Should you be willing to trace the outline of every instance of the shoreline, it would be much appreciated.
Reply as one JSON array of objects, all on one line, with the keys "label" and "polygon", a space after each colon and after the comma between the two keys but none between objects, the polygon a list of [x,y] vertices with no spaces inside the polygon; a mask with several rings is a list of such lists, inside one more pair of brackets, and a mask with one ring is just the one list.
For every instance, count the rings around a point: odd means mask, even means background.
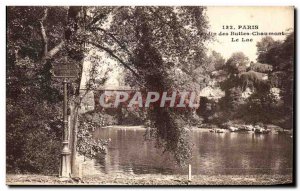
[{"label": "shoreline", "polygon": [[264,174],[260,175],[196,175],[192,176],[192,180],[188,181],[187,175],[173,175],[151,174],[144,174],[140,175],[132,174],[103,174],[95,176],[86,176],[81,179],[80,178],[66,179],[61,179],[57,176],[51,176],[32,174],[6,174],[6,184],[9,185],[100,185],[128,185],[126,186],[135,185],[145,185],[149,186],[154,185],[197,185],[201,186],[210,185],[212,186],[217,185],[283,185],[292,184],[293,179],[291,175],[268,175]]},{"label": "shoreline", "polygon": [[[112,126],[101,127],[97,129],[114,129],[121,130],[119,129],[126,130],[146,130],[148,129],[143,126],[145,125],[137,125],[133,126],[127,125],[110,125]],[[190,131],[194,131],[209,132],[212,128],[205,127],[201,127],[201,128],[193,126],[194,127],[191,127]],[[222,133],[254,133],[254,131],[240,131],[232,132],[228,129],[221,128],[217,128],[225,131]],[[278,134],[275,129],[271,129],[270,133],[273,134]]]}]

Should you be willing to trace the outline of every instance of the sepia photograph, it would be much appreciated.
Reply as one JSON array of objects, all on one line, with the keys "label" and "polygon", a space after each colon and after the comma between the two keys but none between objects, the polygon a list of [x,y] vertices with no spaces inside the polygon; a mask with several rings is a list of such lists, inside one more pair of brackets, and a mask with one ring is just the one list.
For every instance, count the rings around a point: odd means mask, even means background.
[{"label": "sepia photograph", "polygon": [[6,96],[6,186],[40,186],[59,185],[82,186],[176,186],[295,186],[296,182],[294,97],[295,91],[295,6],[123,6],[6,6]]}]

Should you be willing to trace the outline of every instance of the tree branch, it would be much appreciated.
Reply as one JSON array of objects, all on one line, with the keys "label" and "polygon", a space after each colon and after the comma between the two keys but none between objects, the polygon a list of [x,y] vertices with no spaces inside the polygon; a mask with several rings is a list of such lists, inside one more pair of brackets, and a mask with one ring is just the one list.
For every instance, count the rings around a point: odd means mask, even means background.
[{"label": "tree branch", "polygon": [[[110,12],[106,13],[107,14],[102,13],[98,15],[97,15],[94,17],[93,18],[91,22],[87,25],[87,28],[89,28],[93,25],[95,24],[102,19],[103,19],[108,15],[116,9],[114,7],[111,11],[110,9]],[[120,9],[124,7],[122,6],[121,6],[117,8],[116,11],[120,10]]]},{"label": "tree branch", "polygon": [[94,46],[105,51],[111,56],[121,63],[124,67],[131,71],[137,78],[142,78],[129,66],[128,65],[128,64],[123,61],[123,60],[113,53],[113,51],[108,48],[94,42],[90,41],[86,42],[89,43]]},{"label": "tree branch", "polygon": [[46,30],[44,26],[44,23],[48,15],[48,8],[45,8],[43,17],[41,18],[39,22],[40,22],[40,28],[43,42],[44,48],[43,52],[43,56],[42,60],[50,59],[63,47],[64,43],[64,41],[62,41],[56,46],[49,51],[48,50],[48,38],[46,34]]},{"label": "tree branch", "polygon": [[89,23],[87,27],[89,27],[93,25],[99,21],[100,20],[104,18],[105,18],[106,14],[101,13],[100,15],[95,16],[91,22]]},{"label": "tree branch", "polygon": [[43,57],[45,57],[47,55],[48,51],[48,39],[46,34],[46,30],[44,26],[44,21],[46,20],[48,13],[48,8],[45,8],[43,17],[40,20],[40,28],[43,42],[44,46]]},{"label": "tree branch", "polygon": [[127,46],[123,44],[125,43],[120,42],[113,34],[108,32],[104,29],[100,27],[94,27],[90,28],[91,31],[95,30],[99,30],[103,32],[104,34],[109,36],[110,37],[124,50],[128,53],[131,58],[132,58],[132,54],[130,52],[126,47]]},{"label": "tree branch", "polygon": [[66,43],[63,41],[61,41],[58,45],[53,48],[47,53],[45,58],[47,59],[51,59],[57,52],[58,54],[58,50],[59,52],[64,45]]}]

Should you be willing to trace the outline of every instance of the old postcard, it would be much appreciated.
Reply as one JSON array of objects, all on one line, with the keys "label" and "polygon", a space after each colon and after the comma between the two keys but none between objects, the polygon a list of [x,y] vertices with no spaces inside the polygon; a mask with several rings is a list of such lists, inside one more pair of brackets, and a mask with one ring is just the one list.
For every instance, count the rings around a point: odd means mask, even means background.
[{"label": "old postcard", "polygon": [[6,36],[7,40],[6,83],[6,185],[154,185],[286,185],[295,185],[294,136],[294,65],[295,60],[294,7],[150,6],[7,6],[6,11],[7,19]]}]

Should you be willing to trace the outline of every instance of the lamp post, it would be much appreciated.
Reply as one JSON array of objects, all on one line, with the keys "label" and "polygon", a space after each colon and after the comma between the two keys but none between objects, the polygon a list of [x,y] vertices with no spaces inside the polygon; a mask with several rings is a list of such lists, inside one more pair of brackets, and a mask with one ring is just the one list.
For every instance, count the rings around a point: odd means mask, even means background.
[{"label": "lamp post", "polygon": [[63,104],[63,139],[62,144],[63,146],[61,154],[61,163],[60,174],[59,174],[61,178],[68,178],[70,177],[71,169],[70,156],[71,152],[69,148],[69,139],[68,122],[68,118],[67,111],[68,107],[67,102],[68,104],[67,85],[67,79],[65,78],[64,77],[63,86],[64,99]]},{"label": "lamp post", "polygon": [[69,139],[69,133],[68,112],[68,81],[72,79],[74,79],[73,80],[77,78],[77,71],[75,65],[67,60],[66,56],[65,59],[62,63],[54,64],[53,67],[53,78],[59,79],[63,79],[63,92],[64,96],[63,105],[63,129],[62,146],[61,159],[59,177],[62,178],[70,178],[71,173],[71,153]]}]

